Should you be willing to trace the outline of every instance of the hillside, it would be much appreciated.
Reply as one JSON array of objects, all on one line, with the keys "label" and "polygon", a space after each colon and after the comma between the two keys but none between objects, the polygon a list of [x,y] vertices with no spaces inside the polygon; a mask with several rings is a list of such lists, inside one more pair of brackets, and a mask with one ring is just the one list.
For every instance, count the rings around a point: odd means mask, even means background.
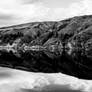
[{"label": "hillside", "polygon": [[[92,78],[92,33],[92,15],[86,15],[84,16],[78,16],[64,20],[60,21],[55,21],[39,22],[35,22],[24,24],[16,25],[8,27],[4,27],[0,28],[0,47],[1,45],[0,52],[1,53],[0,60],[1,66],[9,67],[17,69],[22,69],[28,71],[36,72],[53,73],[60,72],[68,74],[74,76],[82,78]],[[4,49],[3,47],[4,45]]]}]

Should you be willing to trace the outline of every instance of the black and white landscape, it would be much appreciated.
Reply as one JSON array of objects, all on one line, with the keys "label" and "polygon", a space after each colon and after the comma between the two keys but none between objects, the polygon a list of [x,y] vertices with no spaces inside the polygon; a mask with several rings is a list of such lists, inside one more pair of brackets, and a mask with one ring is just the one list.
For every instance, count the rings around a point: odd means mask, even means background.
[{"label": "black and white landscape", "polygon": [[[83,84],[77,87],[83,91],[84,87],[88,87],[89,90],[91,88],[87,86],[85,86],[87,81],[89,85],[92,79],[92,50],[91,46],[92,44],[92,36],[91,29],[92,19],[92,15],[86,15],[84,16],[78,16],[70,18],[60,21],[53,21],[39,22],[35,22],[23,24],[0,28],[0,66],[4,68],[4,67],[10,69],[9,71],[14,71],[16,80],[18,80],[18,84],[20,82],[18,78],[21,78],[21,82],[22,80],[25,81],[31,80],[30,79],[30,77],[26,76],[26,72],[30,76],[36,75],[33,77],[33,81],[35,77],[40,76],[38,79],[42,76],[45,76],[45,78],[50,78],[48,84],[45,80],[43,81],[47,83],[46,85],[47,85],[52,82],[51,78],[52,74],[55,77],[58,73],[58,77],[56,77],[54,81],[58,79],[62,82],[63,75],[64,73],[65,79],[64,79],[66,82],[66,78],[69,77],[68,81],[74,77],[74,80],[78,81],[73,83],[78,83],[80,79],[81,82]],[[9,73],[1,72],[1,77],[4,81],[4,76],[6,80],[10,75],[10,77],[10,79],[13,72],[11,74]],[[29,87],[29,91],[23,88],[22,90],[26,92],[32,92]],[[61,83],[57,81],[56,83],[51,83],[57,85],[63,83]],[[69,90],[70,89],[65,88],[61,90],[67,92],[66,89],[69,91]],[[19,72],[23,74],[19,76],[17,75]],[[6,92],[6,90],[2,89],[2,92]],[[30,84],[34,87],[36,86],[33,86],[31,82]],[[24,79],[24,75],[25,76],[26,79]],[[63,84],[65,85],[67,85],[67,83]],[[38,84],[39,86],[39,82],[37,82]],[[42,80],[41,78],[40,83]],[[7,80],[10,82],[12,81]],[[24,85],[26,85],[25,82]],[[43,85],[42,83],[41,86]],[[12,86],[11,84],[10,87]]]},{"label": "black and white landscape", "polygon": [[0,0],[0,92],[92,92],[92,0]]},{"label": "black and white landscape", "polygon": [[91,49],[92,41],[92,35],[91,31],[92,17],[91,15],[89,16],[83,16],[75,17],[60,21],[52,22],[36,22],[7,27],[0,28],[0,61],[1,59],[0,65],[3,66],[15,69],[23,70],[31,72],[53,73],[59,73],[59,72],[73,76],[83,79],[92,79],[92,53],[92,47]]}]

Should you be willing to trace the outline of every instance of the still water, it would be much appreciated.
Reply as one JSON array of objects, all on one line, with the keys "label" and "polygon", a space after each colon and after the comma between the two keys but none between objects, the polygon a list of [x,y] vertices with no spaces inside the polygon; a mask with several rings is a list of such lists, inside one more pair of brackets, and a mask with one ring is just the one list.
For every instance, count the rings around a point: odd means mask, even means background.
[{"label": "still water", "polygon": [[[29,73],[24,72],[16,71],[12,69],[2,68],[0,68],[0,82],[1,84],[1,80],[3,83],[4,81],[5,80],[10,82],[6,85],[7,84],[3,85],[0,84],[0,91],[1,92],[83,92],[84,91],[77,90],[73,90],[69,89],[69,86],[65,86],[64,84],[64,86],[60,85],[54,85],[56,84],[52,85],[46,86],[41,89],[36,88],[32,89],[28,88],[30,89],[26,88],[18,88],[18,90],[16,91],[16,89],[19,85],[19,84],[18,82],[15,86],[14,81],[17,82],[18,81],[23,82],[26,78],[30,78],[28,79],[32,78]],[[23,83],[22,84],[23,86]],[[2,88],[2,91],[1,90]]]},{"label": "still water", "polygon": [[52,85],[44,87],[42,90],[35,91],[37,90],[26,89],[22,89],[21,92],[82,92],[84,91],[76,90],[72,90],[65,86],[57,85]]}]

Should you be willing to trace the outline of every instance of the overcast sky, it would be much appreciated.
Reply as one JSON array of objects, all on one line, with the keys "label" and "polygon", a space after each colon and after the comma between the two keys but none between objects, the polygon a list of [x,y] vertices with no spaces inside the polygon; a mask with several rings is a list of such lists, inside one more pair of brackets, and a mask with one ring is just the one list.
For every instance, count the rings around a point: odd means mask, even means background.
[{"label": "overcast sky", "polygon": [[85,15],[92,14],[92,0],[0,0],[0,26],[5,26],[18,24],[30,22],[37,21],[51,21],[60,20],[74,16],[83,15]]}]

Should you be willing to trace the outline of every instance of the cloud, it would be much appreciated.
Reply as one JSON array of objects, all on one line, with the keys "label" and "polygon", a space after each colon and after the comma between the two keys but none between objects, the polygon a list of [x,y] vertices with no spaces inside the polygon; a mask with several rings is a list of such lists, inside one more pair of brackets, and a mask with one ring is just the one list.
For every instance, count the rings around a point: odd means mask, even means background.
[{"label": "cloud", "polygon": [[62,7],[58,8],[54,8],[49,11],[50,12],[51,11],[50,15],[49,13],[51,19],[54,20],[60,20],[71,17],[85,15],[91,15],[92,13],[92,0],[82,0],[78,2],[74,2],[70,4],[71,5],[65,8]]},{"label": "cloud", "polygon": [[[4,0],[1,2],[0,3],[0,12],[1,16],[0,14],[0,20],[4,20],[4,21],[5,24],[5,19],[6,20],[6,24],[3,25],[6,25],[7,24],[7,21],[9,22],[9,25],[12,24],[10,25],[17,24],[18,24],[26,22],[30,22],[35,20],[36,22],[37,18],[39,20],[43,17],[44,17],[46,13],[47,15],[48,9],[48,8],[43,6],[42,3],[23,4],[19,1],[17,0],[6,0],[8,1]],[[2,24],[1,21],[0,24]],[[9,21],[8,20],[7,19],[9,19]]]},{"label": "cloud", "polygon": [[31,4],[39,2],[41,2],[41,0],[21,0],[19,1],[23,4]]},{"label": "cloud", "polygon": [[[71,17],[75,16],[84,15],[92,14],[92,1],[90,0],[83,0],[76,2],[71,3],[70,5],[66,7],[62,7],[62,6],[60,7],[56,6],[52,8],[45,6],[45,5],[44,1],[40,0],[0,0],[0,26],[12,25],[24,23],[36,21],[55,21],[60,20]],[[53,5],[53,2],[52,3]]]}]

